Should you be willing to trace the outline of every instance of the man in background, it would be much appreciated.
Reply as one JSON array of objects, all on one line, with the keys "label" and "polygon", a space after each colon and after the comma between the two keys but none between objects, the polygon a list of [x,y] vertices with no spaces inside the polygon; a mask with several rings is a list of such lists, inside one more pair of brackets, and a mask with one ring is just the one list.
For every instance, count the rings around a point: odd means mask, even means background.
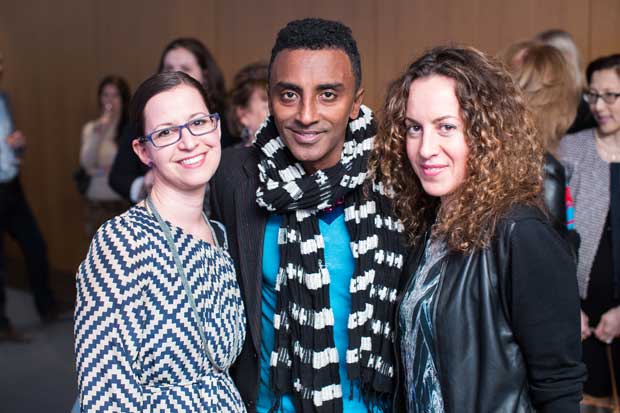
[{"label": "man in background", "polygon": [[[19,171],[20,161],[26,146],[26,137],[21,131],[15,130],[9,104],[8,97],[4,92],[0,90],[0,341],[14,341],[19,342],[28,341],[28,337],[14,328],[6,313],[6,280],[7,276],[2,242],[6,232],[17,242],[25,257],[28,276],[38,314],[44,322],[50,322],[58,317],[58,310],[49,283],[49,273],[46,246],[38,226],[25,197],[19,178]],[[3,74],[3,57],[0,52],[0,82]]]}]

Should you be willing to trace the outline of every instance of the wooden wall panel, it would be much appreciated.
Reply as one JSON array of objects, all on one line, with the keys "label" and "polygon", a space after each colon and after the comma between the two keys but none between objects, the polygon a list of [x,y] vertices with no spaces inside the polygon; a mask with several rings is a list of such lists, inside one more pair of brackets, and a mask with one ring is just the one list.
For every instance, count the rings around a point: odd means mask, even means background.
[{"label": "wooden wall panel", "polygon": [[[118,0],[95,1],[61,0],[53,2],[0,0],[0,49],[5,53],[6,71],[3,86],[11,94],[17,124],[29,137],[29,146],[22,170],[23,183],[48,244],[52,266],[72,273],[86,251],[87,242],[82,235],[82,201],[74,189],[71,174],[77,165],[80,129],[85,122],[97,116],[96,88],[100,78],[111,73],[123,75],[134,88],[156,70],[161,50],[171,39],[181,36],[194,36],[206,43],[219,61],[229,86],[235,72],[245,64],[259,60],[267,60],[277,31],[292,19],[313,16],[341,20],[352,28],[361,52],[366,104],[376,109],[380,107],[387,84],[424,50],[433,46],[452,42],[473,45],[489,53],[495,53],[512,42],[526,38],[544,29],[563,28],[573,33],[586,61],[592,57],[620,51],[620,2],[616,0],[463,0],[265,0],[258,2],[243,0],[138,0],[129,2]],[[8,254],[17,254],[12,245]]]},{"label": "wooden wall panel", "polygon": [[616,0],[591,0],[590,5],[590,17],[589,21],[590,45],[591,50],[589,55],[590,59],[614,53],[620,53],[620,1]]},{"label": "wooden wall panel", "polygon": [[569,31],[573,36],[582,53],[587,58],[589,50],[588,35],[587,17],[589,13],[589,4],[591,0],[547,0],[542,2],[537,0],[526,0],[519,2],[503,2],[503,11],[501,15],[500,35],[496,38],[500,41],[493,50],[497,51],[514,41],[526,39],[542,31],[550,29],[563,29]]},{"label": "wooden wall panel", "polygon": [[6,77],[3,84],[11,96],[16,124],[27,136],[29,146],[21,169],[22,181],[34,213],[48,244],[51,262],[54,266],[67,269],[74,266],[84,253],[82,233],[80,223],[82,202],[71,186],[71,174],[77,162],[80,127],[91,97],[85,93],[84,85],[92,84],[95,76],[94,50],[90,41],[92,37],[92,17],[90,3],[61,0],[53,3],[25,0],[21,2],[3,2],[0,24],[7,32],[9,45],[5,57]]},{"label": "wooden wall panel", "polygon": [[134,89],[144,79],[156,72],[161,52],[166,45],[174,38],[188,36],[197,37],[210,47],[212,52],[217,55],[214,49],[216,34],[215,24],[217,16],[208,12],[214,9],[213,2],[196,0],[179,2],[160,0],[151,0],[146,8],[144,2],[127,2],[116,0],[110,0],[103,2],[94,2],[96,31],[93,46],[97,52],[98,72],[98,79],[113,72],[125,76]]}]

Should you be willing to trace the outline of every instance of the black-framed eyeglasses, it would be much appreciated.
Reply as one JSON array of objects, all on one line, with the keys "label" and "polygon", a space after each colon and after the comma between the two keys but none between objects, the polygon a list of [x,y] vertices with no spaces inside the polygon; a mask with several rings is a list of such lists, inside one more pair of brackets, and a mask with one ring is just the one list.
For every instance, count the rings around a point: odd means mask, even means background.
[{"label": "black-framed eyeglasses", "polygon": [[612,104],[620,97],[620,93],[607,92],[605,93],[599,94],[595,92],[591,91],[585,91],[583,94],[583,98],[587,103],[591,105],[595,105],[598,99],[601,98],[604,102],[608,104]]},{"label": "black-framed eyeglasses", "polygon": [[144,136],[136,138],[142,143],[149,141],[155,148],[161,148],[173,145],[180,141],[182,135],[182,131],[185,127],[194,136],[200,136],[205,135],[214,131],[217,129],[220,117],[218,113],[214,113],[212,114],[195,118],[184,124],[160,129],[152,132]]}]

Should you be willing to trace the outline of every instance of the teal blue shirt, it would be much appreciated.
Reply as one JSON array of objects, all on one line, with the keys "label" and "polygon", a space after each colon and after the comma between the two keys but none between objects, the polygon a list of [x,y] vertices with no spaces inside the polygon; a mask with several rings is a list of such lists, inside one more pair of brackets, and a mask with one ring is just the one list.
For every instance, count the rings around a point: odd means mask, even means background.
[{"label": "teal blue shirt", "polygon": [[[350,292],[350,282],[354,269],[354,260],[350,248],[350,238],[344,220],[344,208],[340,207],[329,213],[319,216],[319,229],[324,239],[326,264],[329,272],[331,281],[329,290],[331,307],[334,314],[334,340],[338,352],[340,376],[343,395],[344,413],[367,413],[367,407],[360,396],[358,385],[353,386],[353,397],[350,397],[350,384],[346,370],[346,351],[348,344],[348,317],[351,309]],[[282,218],[273,214],[268,220],[264,237],[262,270],[263,281],[262,285],[261,354],[261,372],[257,406],[257,413],[267,413],[273,405],[275,397],[269,387],[270,356],[274,346],[274,338],[273,317],[276,305],[275,281],[279,265],[279,251],[277,243],[277,236]],[[295,411],[291,395],[284,395],[280,403],[284,413],[294,413]]]}]

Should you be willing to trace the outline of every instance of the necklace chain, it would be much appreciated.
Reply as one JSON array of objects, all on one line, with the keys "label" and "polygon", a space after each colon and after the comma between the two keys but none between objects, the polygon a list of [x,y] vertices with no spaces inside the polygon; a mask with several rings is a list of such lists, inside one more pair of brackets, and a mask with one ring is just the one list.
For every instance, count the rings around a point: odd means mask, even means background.
[{"label": "necklace chain", "polygon": [[597,148],[599,152],[606,161],[611,162],[615,162],[620,159],[620,147],[612,143],[611,145],[608,143],[612,140],[608,139],[601,138],[597,132],[596,137]]}]

